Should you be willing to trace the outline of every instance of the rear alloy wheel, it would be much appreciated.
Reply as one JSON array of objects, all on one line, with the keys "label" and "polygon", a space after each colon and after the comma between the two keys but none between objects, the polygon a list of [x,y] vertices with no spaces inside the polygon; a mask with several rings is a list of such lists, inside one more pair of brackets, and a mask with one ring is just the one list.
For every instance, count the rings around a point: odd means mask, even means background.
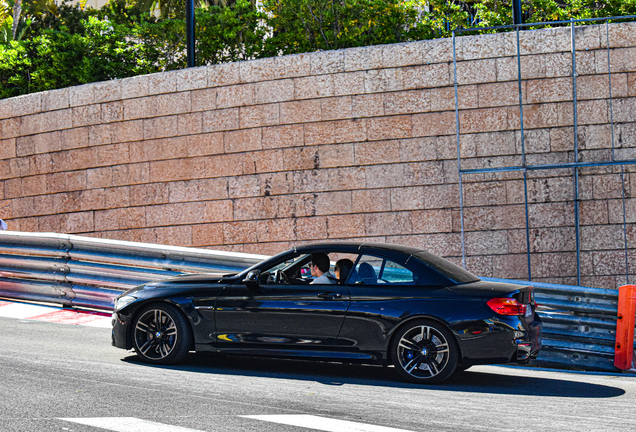
[{"label": "rear alloy wheel", "polygon": [[179,362],[188,354],[192,338],[188,322],[181,312],[171,305],[167,304],[151,304],[140,311],[134,322],[133,331],[133,347],[139,357],[146,362],[156,364],[173,364]]},{"label": "rear alloy wheel", "polygon": [[424,384],[441,382],[450,377],[455,370],[458,360],[458,348],[454,337],[450,331],[442,325],[433,321],[425,320],[416,320],[398,329],[391,345],[391,353],[394,365],[399,375],[407,381]]}]

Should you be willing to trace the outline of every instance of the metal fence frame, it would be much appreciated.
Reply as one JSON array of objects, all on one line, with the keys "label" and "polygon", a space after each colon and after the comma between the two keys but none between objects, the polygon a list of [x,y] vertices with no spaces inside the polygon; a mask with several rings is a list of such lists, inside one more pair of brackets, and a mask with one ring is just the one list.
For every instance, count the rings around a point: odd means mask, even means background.
[{"label": "metal fence frame", "polygon": [[[625,262],[625,274],[629,284],[629,269],[624,169],[624,165],[636,165],[636,160],[617,160],[615,155],[614,124],[611,81],[611,65],[609,35],[609,20],[636,20],[635,16],[613,17],[559,21],[544,23],[532,23],[491,27],[456,29],[452,33],[456,132],[457,148],[457,162],[459,177],[462,263],[465,269],[466,263],[463,189],[463,176],[467,174],[490,173],[498,173],[515,171],[523,172],[528,275],[528,280],[532,282],[532,274],[530,244],[530,229],[528,195],[527,176],[528,171],[559,169],[572,169],[574,180],[574,202],[576,246],[577,285],[581,285],[581,264],[580,260],[581,250],[580,242],[579,173],[579,168],[621,166],[621,173]],[[521,166],[513,166],[494,168],[463,169],[461,161],[460,126],[457,69],[457,56],[456,35],[460,33],[493,30],[508,30],[514,29],[516,36],[517,77],[519,101],[522,162]],[[527,165],[526,158],[523,111],[522,77],[520,41],[520,31],[532,27],[559,26],[569,25],[571,29],[571,47],[572,63],[573,99],[574,152],[575,162],[569,163],[538,165]],[[586,23],[605,21],[607,44],[608,76],[610,111],[612,154],[611,160],[600,162],[579,162],[577,94],[576,51],[575,27],[577,23]]]}]

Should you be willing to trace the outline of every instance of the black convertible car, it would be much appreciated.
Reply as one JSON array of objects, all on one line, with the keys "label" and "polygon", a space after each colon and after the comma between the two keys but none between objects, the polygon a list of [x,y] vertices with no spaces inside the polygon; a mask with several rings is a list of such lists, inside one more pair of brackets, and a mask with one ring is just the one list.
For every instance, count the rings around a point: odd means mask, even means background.
[{"label": "black convertible car", "polygon": [[[128,291],[116,298],[113,319],[112,344],[118,348],[134,349],[141,360],[156,364],[172,364],[180,361],[191,351],[208,351],[222,353],[394,365],[401,378],[418,383],[436,383],[445,380],[457,369],[465,369],[475,364],[526,363],[537,356],[541,346],[541,323],[536,313],[532,287],[483,281],[451,262],[420,249],[388,244],[341,242],[302,245],[268,259],[238,274],[214,275],[206,274],[188,275],[146,284]],[[331,278],[324,284],[311,277],[312,254],[328,254],[328,262],[350,262],[347,277]]]}]

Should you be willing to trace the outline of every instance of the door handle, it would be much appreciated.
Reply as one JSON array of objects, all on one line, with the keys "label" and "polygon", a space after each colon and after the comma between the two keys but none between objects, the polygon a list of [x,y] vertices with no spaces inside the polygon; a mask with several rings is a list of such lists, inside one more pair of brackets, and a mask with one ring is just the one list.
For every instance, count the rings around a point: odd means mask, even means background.
[{"label": "door handle", "polygon": [[318,293],[318,297],[326,299],[333,299],[342,297],[342,295],[341,293],[333,292],[324,292],[319,294]]}]

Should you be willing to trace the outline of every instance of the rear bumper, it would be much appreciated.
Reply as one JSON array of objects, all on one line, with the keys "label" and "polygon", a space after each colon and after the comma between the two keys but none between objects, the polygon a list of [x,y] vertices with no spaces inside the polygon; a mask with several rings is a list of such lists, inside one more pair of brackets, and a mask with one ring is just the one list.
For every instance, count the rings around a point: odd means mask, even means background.
[{"label": "rear bumper", "polygon": [[526,364],[531,360],[536,359],[542,347],[542,339],[541,335],[542,331],[542,323],[538,315],[535,313],[532,321],[528,326],[527,336],[525,338],[516,340],[518,346],[516,362],[522,364]]},{"label": "rear bumper", "polygon": [[512,363],[527,363],[539,354],[541,347],[541,335],[542,323],[536,314],[531,321],[519,316],[501,316],[482,321],[488,325],[473,326],[457,335],[462,356],[461,363],[466,365],[481,364]]}]

